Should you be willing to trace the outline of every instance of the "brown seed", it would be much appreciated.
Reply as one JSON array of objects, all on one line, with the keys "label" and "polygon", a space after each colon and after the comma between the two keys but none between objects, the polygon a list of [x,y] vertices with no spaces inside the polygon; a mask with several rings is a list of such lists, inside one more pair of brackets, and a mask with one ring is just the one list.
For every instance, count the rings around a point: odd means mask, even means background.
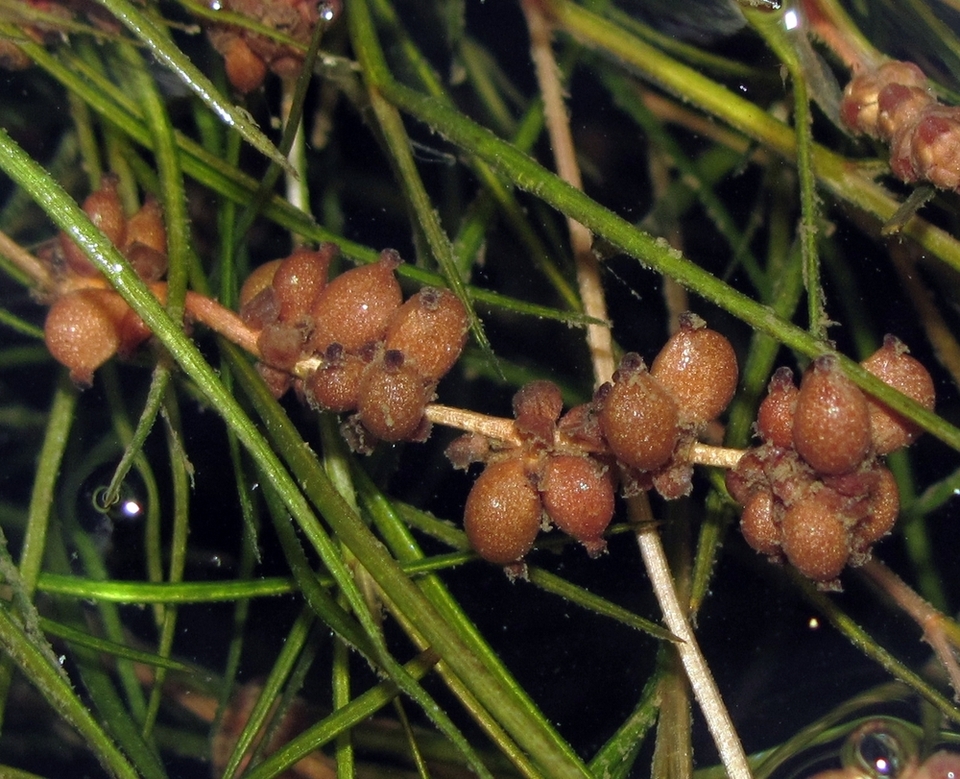
[{"label": "brown seed", "polygon": [[525,464],[518,457],[490,463],[477,479],[467,498],[464,515],[464,529],[472,547],[481,557],[496,564],[507,565],[521,560],[532,547],[540,527],[541,500],[528,475]]},{"label": "brown seed", "polygon": [[543,468],[539,485],[544,507],[551,520],[559,529],[581,542],[593,557],[607,548],[603,535],[614,514],[615,489],[610,469],[602,465],[592,458],[572,455],[556,455],[548,458]]},{"label": "brown seed", "polygon": [[848,532],[837,510],[838,501],[830,490],[824,489],[798,502],[785,512],[781,526],[783,537],[783,550],[789,560],[803,575],[817,582],[829,582],[837,578],[845,566],[850,555],[850,541]]},{"label": "brown seed", "polygon": [[255,366],[273,396],[278,399],[284,395],[289,389],[293,382],[293,377],[287,372],[273,367],[262,362],[257,362]]},{"label": "brown seed", "polygon": [[[894,336],[887,335],[881,348],[861,363],[863,367],[889,385],[915,400],[929,411],[935,406],[935,391],[932,378],[926,368],[918,361],[909,355],[906,346]],[[874,448],[878,454],[886,454],[909,444],[921,433],[920,428],[876,399],[867,397]]]},{"label": "brown seed", "polygon": [[385,348],[402,351],[407,362],[417,369],[426,380],[437,382],[453,367],[459,357],[466,340],[469,325],[466,310],[454,294],[450,290],[431,287],[424,287],[396,310],[391,317],[385,336]]},{"label": "brown seed", "polygon": [[780,527],[775,518],[775,501],[771,492],[767,490],[753,493],[746,503],[741,514],[741,531],[747,543],[759,553],[771,556],[778,556],[781,551],[781,532]]},{"label": "brown seed", "polygon": [[727,471],[725,478],[726,487],[735,501],[744,507],[752,496],[759,491],[769,490],[769,482],[765,471],[766,455],[769,451],[767,447],[746,451],[740,458],[735,467]]},{"label": "brown seed", "polygon": [[229,81],[240,92],[246,94],[261,86],[266,77],[267,67],[263,60],[253,52],[243,39],[238,36],[232,38],[226,45],[224,55],[226,73]]},{"label": "brown seed", "polygon": [[[100,188],[89,195],[85,200],[82,207],[89,218],[116,247],[123,247],[126,231],[126,219],[117,189],[118,183],[116,176],[108,174],[102,177]],[[59,238],[60,246],[67,264],[74,273],[86,277],[93,277],[99,275],[99,271],[87,257],[76,243],[68,237],[66,233],[61,232]]]},{"label": "brown seed", "polygon": [[304,345],[303,333],[298,328],[278,323],[265,326],[261,331],[258,337],[257,344],[263,362],[277,369],[290,372],[301,357]]},{"label": "brown seed", "polygon": [[703,423],[714,419],[722,413],[735,393],[738,379],[738,365],[733,347],[725,336],[708,328],[700,317],[688,312],[680,317],[680,329],[669,339],[653,362],[650,372],[676,400],[681,423]]},{"label": "brown seed", "polygon": [[556,424],[562,410],[563,403],[560,389],[552,381],[538,380],[529,383],[520,388],[514,396],[512,402],[515,419],[515,426],[518,433],[527,440],[548,444],[553,443]]},{"label": "brown seed", "polygon": [[426,385],[417,371],[404,363],[400,352],[386,351],[382,358],[370,364],[365,370],[361,380],[357,407],[360,420],[365,428],[378,439],[391,442],[414,439],[422,429],[425,406],[433,394],[433,384]]},{"label": "brown seed", "polygon": [[148,196],[141,208],[128,219],[126,226],[126,232],[125,243],[128,247],[138,243],[148,247],[163,255],[167,254],[167,238],[162,208],[159,202],[155,198]]},{"label": "brown seed", "polygon": [[265,289],[271,287],[273,278],[284,259],[276,259],[261,265],[254,269],[247,278],[241,288],[238,302],[241,310]]},{"label": "brown seed", "polygon": [[267,326],[278,323],[279,317],[279,302],[271,285],[262,290],[240,308],[240,318],[247,327],[253,330],[260,330]]},{"label": "brown seed", "polygon": [[490,455],[490,440],[484,436],[476,433],[467,433],[455,439],[445,448],[445,454],[454,469],[467,470],[471,464],[486,461]]},{"label": "brown seed", "polygon": [[118,323],[124,312],[125,303],[119,295],[111,290],[99,289],[81,289],[61,296],[51,307],[45,321],[45,341],[50,352],[55,359],[70,369],[71,379],[78,384],[88,386],[92,384],[93,372],[115,354],[120,344]]},{"label": "brown seed", "polygon": [[158,281],[166,274],[168,266],[168,258],[166,254],[162,253],[151,247],[141,243],[137,242],[127,246],[124,251],[125,256],[138,276],[145,281],[149,282]]},{"label": "brown seed", "polygon": [[652,477],[653,486],[662,497],[667,500],[675,500],[688,495],[692,492],[693,465],[686,462],[672,462],[655,472]]},{"label": "brown seed", "polygon": [[305,387],[307,401],[318,407],[338,413],[356,410],[358,402],[361,378],[367,364],[360,356],[344,353],[339,344],[333,344],[328,349],[322,365],[308,377]]},{"label": "brown seed", "polygon": [[857,467],[867,455],[871,442],[870,415],[865,395],[842,373],[836,356],[826,355],[815,360],[804,374],[797,399],[793,430],[793,441],[798,453],[817,472],[824,475],[836,475],[848,472]]},{"label": "brown seed", "polygon": [[876,471],[879,478],[870,496],[867,517],[854,528],[854,545],[857,550],[864,551],[892,530],[899,514],[900,504],[898,485],[891,471],[884,466],[877,466]]},{"label": "brown seed", "polygon": [[272,284],[280,305],[279,318],[284,323],[294,324],[310,312],[327,280],[328,269],[337,251],[336,245],[327,243],[315,251],[302,247],[298,248],[289,256],[281,261],[272,278]]},{"label": "brown seed", "polygon": [[790,448],[793,443],[793,424],[798,390],[793,380],[793,373],[788,367],[781,367],[773,375],[768,386],[768,394],[760,405],[757,420],[757,431],[764,441],[781,448]]},{"label": "brown seed", "polygon": [[652,377],[637,354],[629,353],[622,360],[614,382],[603,398],[599,416],[600,426],[614,456],[626,465],[644,471],[654,470],[665,464],[672,455],[679,436],[679,416],[676,402],[657,380]]},{"label": "brown seed", "polygon": [[575,406],[570,409],[562,416],[557,424],[557,430],[582,450],[597,453],[604,452],[606,448],[598,418],[599,410],[595,403],[591,402]]},{"label": "brown seed", "polygon": [[320,293],[312,309],[315,331],[310,343],[313,353],[323,353],[331,343],[340,343],[347,352],[357,352],[366,345],[378,341],[384,336],[389,318],[402,303],[402,293],[393,271],[401,261],[396,253],[386,250],[376,264],[357,267],[347,271],[331,281]]}]

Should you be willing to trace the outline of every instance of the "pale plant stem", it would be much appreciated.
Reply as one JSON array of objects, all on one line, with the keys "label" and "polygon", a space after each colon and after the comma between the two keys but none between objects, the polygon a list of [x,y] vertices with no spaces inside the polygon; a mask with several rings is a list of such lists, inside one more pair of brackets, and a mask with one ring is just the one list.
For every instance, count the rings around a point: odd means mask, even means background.
[{"label": "pale plant stem", "polygon": [[728,776],[732,779],[749,779],[752,774],[740,740],[688,620],[685,611],[678,600],[667,558],[644,494],[627,501],[632,521],[637,523],[637,539],[641,554],[656,596],[664,615],[664,621],[668,629],[682,640],[676,647],[694,695],[702,711]]},{"label": "pale plant stem", "polygon": [[46,265],[23,248],[5,233],[0,230],[0,253],[13,263],[16,267],[32,279],[36,284],[38,291],[43,292],[50,291],[55,285],[53,275]]},{"label": "pale plant stem", "polygon": [[[523,1],[522,6],[526,15],[531,41],[531,51],[544,104],[544,115],[558,174],[566,182],[578,189],[582,189],[582,182],[566,111],[558,69],[551,46],[551,30],[537,3]],[[600,274],[599,262],[592,250],[592,235],[586,227],[571,219],[567,219],[568,230],[577,273],[577,280],[581,299],[586,315],[605,322],[609,321]],[[611,377],[615,367],[611,334],[608,325],[587,325],[587,341],[593,365],[595,380],[598,386]]]},{"label": "pale plant stem", "polygon": [[[646,493],[628,500],[631,514],[639,514],[644,521],[638,526],[637,537],[646,568],[669,629],[683,640],[678,649],[693,692],[703,712],[728,775],[734,779],[748,779],[751,774],[741,743],[679,601],[664,549],[655,525]],[[526,0],[522,5],[530,32],[532,57],[544,103],[544,112],[558,173],[566,182],[579,189],[582,185],[558,73],[551,46],[551,29],[537,2]],[[578,286],[586,314],[606,322],[608,318],[597,258],[592,251],[592,236],[583,225],[568,219],[571,246],[576,264]],[[608,326],[588,326],[587,338],[597,387],[611,378],[615,367],[611,334]]]},{"label": "pale plant stem", "polygon": [[[296,208],[305,213],[309,213],[308,194],[306,172],[306,151],[302,115],[298,120],[297,130],[286,158],[290,164],[290,170],[285,170],[285,189],[287,201]],[[296,86],[296,80],[284,80],[282,84],[281,107],[281,117],[284,125],[289,122],[293,105]],[[302,236],[292,233],[291,238],[295,246],[303,244],[304,240]]]}]

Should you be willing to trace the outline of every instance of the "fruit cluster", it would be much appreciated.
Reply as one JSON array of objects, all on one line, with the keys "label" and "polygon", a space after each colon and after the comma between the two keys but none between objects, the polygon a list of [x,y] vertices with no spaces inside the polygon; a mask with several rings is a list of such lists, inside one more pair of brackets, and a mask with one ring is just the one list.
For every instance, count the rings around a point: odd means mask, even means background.
[{"label": "fruit cluster", "polygon": [[340,0],[321,2],[306,0],[220,0],[218,10],[233,12],[252,19],[260,25],[275,30],[301,46],[297,47],[237,25],[218,23],[207,25],[207,35],[212,45],[224,58],[226,73],[231,84],[245,95],[261,86],[269,70],[286,80],[295,79],[301,71],[304,57],[303,49],[309,42],[314,29],[318,23],[331,21],[340,11]]},{"label": "fruit cluster", "polygon": [[852,79],[845,89],[841,107],[842,120],[850,129],[881,140],[890,145],[890,166],[895,175],[909,183],[926,180],[940,188],[954,190],[960,188],[960,108],[939,103],[931,91],[926,77],[919,67],[910,62],[888,61],[875,70],[864,72]]},{"label": "fruit cluster", "polygon": [[[91,385],[93,371],[117,353],[129,354],[151,334],[141,319],[115,291],[90,283],[103,277],[82,251],[65,233],[61,233],[49,261],[57,276],[57,288],[66,291],[54,300],[48,312],[44,328],[46,344],[52,355],[70,370],[71,378],[80,385]],[[161,206],[149,196],[139,210],[128,218],[118,196],[116,178],[107,174],[102,180],[100,189],[90,194],[83,203],[83,209],[92,222],[118,247],[142,279],[150,283],[163,277],[167,270],[166,233]]]},{"label": "fruit cluster", "polygon": [[341,413],[358,412],[343,425],[346,438],[360,452],[369,449],[371,438],[385,441],[424,440],[429,430],[423,413],[440,379],[454,366],[465,343],[468,329],[467,312],[452,291],[427,286],[404,302],[394,271],[401,261],[396,251],[385,250],[376,263],[350,269],[328,282],[327,274],[336,246],[327,243],[315,251],[299,248],[290,256],[259,267],[244,284],[240,297],[240,316],[246,326],[258,333],[259,371],[278,398],[292,385],[312,407]]},{"label": "fruit cluster", "polygon": [[[725,480],[732,495],[743,507],[740,530],[751,547],[777,561],[786,559],[803,574],[826,588],[836,587],[839,574],[847,564],[860,565],[868,559],[871,545],[891,530],[899,510],[899,493],[893,476],[878,458],[911,443],[920,430],[877,400],[867,397],[843,374],[835,357],[827,354],[815,360],[804,373],[799,388],[794,384],[792,372],[784,367],[775,372],[758,413],[757,430],[764,444],[746,453]],[[882,347],[862,364],[864,368],[930,410],[934,406],[934,387],[929,373],[894,336],[887,336]]]},{"label": "fruit cluster", "polygon": [[456,440],[446,451],[455,467],[467,468],[472,461],[486,463],[467,499],[464,522],[471,545],[485,559],[506,566],[509,573],[522,572],[522,559],[531,548],[542,525],[554,526],[579,541],[594,556],[606,549],[603,533],[614,514],[614,498],[618,483],[626,495],[654,488],[669,500],[690,493],[692,469],[686,451],[730,402],[737,385],[737,360],[730,342],[691,313],[682,316],[680,329],[669,340],[648,370],[638,354],[626,353],[611,382],[600,387],[591,401],[563,413],[559,388],[543,380],[526,385],[514,396],[514,426],[520,445],[503,448],[475,433]]}]

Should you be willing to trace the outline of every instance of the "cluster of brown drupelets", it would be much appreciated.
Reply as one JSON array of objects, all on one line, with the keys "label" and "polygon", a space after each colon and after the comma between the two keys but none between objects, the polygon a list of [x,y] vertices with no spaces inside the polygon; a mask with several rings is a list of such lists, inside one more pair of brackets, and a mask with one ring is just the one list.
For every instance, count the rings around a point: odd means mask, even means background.
[{"label": "cluster of brown drupelets", "polygon": [[881,140],[890,145],[890,166],[895,175],[909,183],[927,180],[939,188],[955,190],[960,186],[960,107],[943,105],[937,101],[922,70],[913,63],[900,61],[888,61],[877,68],[858,74],[846,86],[841,106],[841,115],[844,123],[852,130]]},{"label": "cluster of brown drupelets", "polygon": [[505,448],[475,433],[462,437],[448,447],[448,456],[456,467],[466,468],[472,461],[486,464],[467,498],[464,526],[473,547],[486,559],[506,566],[511,573],[522,572],[522,559],[533,545],[541,525],[554,526],[582,543],[592,556],[607,548],[603,535],[614,514],[617,485],[627,497],[652,488],[670,500],[690,493],[693,466],[687,454],[707,426],[723,412],[736,390],[738,369],[735,353],[728,340],[691,313],[683,315],[679,330],[668,340],[649,370],[637,353],[625,354],[611,382],[602,385],[589,403],[576,406],[563,415],[560,390],[550,382],[538,381],[525,386],[514,396],[514,424],[520,443]]},{"label": "cluster of brown drupelets", "polygon": [[[52,355],[70,369],[71,377],[78,385],[92,384],[93,371],[117,353],[129,355],[152,334],[141,319],[114,290],[95,283],[103,277],[78,246],[62,232],[46,258],[55,276],[55,287],[59,291],[52,303],[45,322],[45,341]],[[155,199],[148,198],[139,210],[127,218],[117,192],[117,180],[112,176],[103,176],[101,188],[87,197],[82,206],[86,214],[124,255],[141,278],[148,283],[161,279],[167,271],[166,232],[161,208]]]},{"label": "cluster of brown drupelets", "polygon": [[[782,368],[775,373],[758,413],[757,430],[764,444],[746,453],[727,475],[727,487],[743,508],[740,527],[751,547],[775,560],[787,560],[806,576],[829,587],[848,563],[857,566],[868,560],[871,546],[892,529],[899,511],[899,495],[895,479],[879,458],[911,443],[920,432],[917,427],[875,399],[867,397],[843,374],[835,357],[827,354],[810,363],[797,389],[790,369]],[[930,410],[935,400],[932,378],[924,366],[908,354],[905,346],[895,337],[887,336],[882,347],[861,364],[865,369]]]},{"label": "cluster of brown drupelets", "polygon": [[230,83],[242,93],[249,93],[262,85],[269,71],[286,80],[297,78],[302,68],[304,59],[304,51],[317,24],[330,21],[340,12],[340,0],[241,0],[218,0],[218,11],[232,12],[252,20],[262,27],[281,33],[297,45],[283,42],[243,26],[220,22],[205,22],[207,35],[212,45],[224,58],[225,70]]},{"label": "cluster of brown drupelets", "polygon": [[257,332],[261,374],[278,398],[292,385],[312,407],[341,413],[357,411],[343,426],[345,436],[355,449],[366,452],[375,441],[426,440],[430,427],[423,414],[440,379],[454,366],[465,343],[469,323],[465,309],[453,293],[445,289],[425,287],[405,302],[394,272],[402,260],[392,249],[382,252],[378,262],[350,269],[327,283],[327,270],[337,250],[331,243],[316,250],[298,249],[286,258],[261,265],[242,287],[240,316],[246,326]]},{"label": "cluster of brown drupelets", "polygon": [[[738,380],[737,360],[730,342],[692,313],[687,315],[648,368],[637,353],[625,354],[611,381],[600,387],[589,402],[564,412],[560,390],[548,380],[529,383],[513,397],[514,420],[489,433],[470,433],[454,441],[446,452],[456,468],[485,464],[465,504],[465,530],[474,549],[484,558],[518,574],[542,527],[554,526],[577,540],[594,556],[605,550],[604,533],[614,514],[617,489],[626,497],[652,489],[670,500],[690,493],[698,443],[734,396]],[[426,286],[405,301],[395,273],[401,261],[394,250],[383,251],[378,261],[327,278],[338,248],[326,243],[315,250],[305,248],[256,268],[241,288],[239,317],[199,294],[188,293],[185,312],[239,342],[259,358],[258,371],[277,398],[292,388],[313,408],[351,414],[341,427],[348,441],[357,451],[369,451],[376,441],[424,441],[429,433],[428,408],[440,380],[456,363],[467,338],[468,312],[450,290]],[[863,564],[873,544],[892,528],[900,506],[896,483],[880,458],[914,440],[919,429],[875,399],[865,396],[843,373],[835,356],[825,355],[812,362],[797,388],[789,368],[776,371],[759,411],[756,429],[763,443],[741,455],[726,477],[729,492],[744,507],[740,526],[749,545],[774,560],[789,562],[806,576],[829,588],[847,564]],[[44,335],[50,351],[80,384],[90,384],[93,371],[116,353],[128,354],[151,335],[149,330],[67,235],[61,234],[46,257],[54,279]],[[117,246],[159,299],[165,297],[166,236],[159,204],[150,199],[129,218],[121,207],[115,179],[109,177],[83,204],[84,211]],[[931,375],[890,335],[862,367],[930,410],[935,403]]]}]

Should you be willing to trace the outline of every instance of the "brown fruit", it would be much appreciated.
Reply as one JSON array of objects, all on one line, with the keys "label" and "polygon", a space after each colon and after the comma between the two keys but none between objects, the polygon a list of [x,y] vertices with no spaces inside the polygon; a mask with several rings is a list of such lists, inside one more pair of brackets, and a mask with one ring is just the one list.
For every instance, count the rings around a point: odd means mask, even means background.
[{"label": "brown fruit", "polygon": [[469,325],[466,311],[461,303],[450,290],[431,287],[424,287],[399,307],[392,315],[385,336],[385,348],[401,351],[408,363],[419,371],[425,380],[437,382],[455,365],[465,344]]},{"label": "brown fruit", "polygon": [[280,306],[279,316],[281,322],[294,324],[310,312],[327,280],[328,269],[337,251],[335,244],[325,244],[315,251],[302,247],[297,249],[289,256],[281,261],[272,278],[272,284]]},{"label": "brown fruit", "polygon": [[[102,177],[100,188],[89,195],[83,203],[83,210],[91,220],[116,247],[124,246],[126,231],[126,219],[117,190],[118,182],[116,176],[107,174]],[[76,243],[68,237],[66,233],[61,232],[59,238],[61,249],[67,264],[74,273],[86,277],[93,277],[99,275],[99,271],[91,262]]]},{"label": "brown fruit", "polygon": [[375,361],[366,368],[361,379],[357,407],[360,420],[365,428],[378,439],[391,442],[421,438],[424,425],[424,412],[427,403],[433,394],[433,384],[426,385],[417,371],[404,363],[401,352],[387,351],[380,360]]},{"label": "brown fruit", "polygon": [[287,372],[273,367],[262,362],[257,362],[255,367],[267,386],[273,396],[278,399],[284,395],[290,388],[293,383],[293,377]]},{"label": "brown fruit", "polygon": [[590,457],[567,455],[556,455],[548,458],[542,470],[539,486],[545,510],[553,523],[562,531],[581,542],[592,557],[605,550],[606,543],[602,536],[614,515],[615,487],[610,470]]},{"label": "brown fruit", "polygon": [[141,208],[128,219],[126,226],[126,235],[125,242],[128,247],[138,243],[148,247],[163,255],[167,254],[167,238],[162,208],[159,202],[155,198],[148,196]]},{"label": "brown fruit", "polygon": [[71,379],[78,384],[88,386],[92,384],[93,372],[115,354],[120,344],[118,324],[123,315],[126,304],[119,295],[111,290],[99,289],[81,289],[62,296],[52,305],[47,315],[44,328],[47,347],[54,358],[70,370]]},{"label": "brown fruit", "polygon": [[272,286],[267,286],[241,307],[239,315],[245,326],[253,330],[260,330],[267,326],[277,324],[279,319],[279,302]]},{"label": "brown fruit", "polygon": [[656,470],[671,458],[679,436],[679,416],[676,402],[657,380],[650,375],[639,356],[629,352],[624,357],[609,389],[604,391],[599,418],[601,429],[615,457],[626,465],[644,471]]},{"label": "brown fruit", "polygon": [[145,281],[149,282],[158,281],[166,274],[168,266],[168,258],[166,254],[162,253],[151,247],[141,243],[137,242],[128,245],[124,251],[125,256],[138,276]]},{"label": "brown fruit", "polygon": [[257,344],[263,363],[280,370],[290,372],[301,357],[304,345],[303,332],[295,327],[278,323],[265,326],[261,331],[257,340]]},{"label": "brown fruit", "polygon": [[778,556],[781,551],[781,532],[780,527],[775,518],[775,502],[771,492],[767,490],[753,493],[748,499],[741,514],[741,531],[746,542],[759,553],[771,556]]},{"label": "brown fruit", "polygon": [[859,550],[866,550],[881,538],[891,531],[899,514],[900,504],[898,485],[891,471],[885,467],[879,465],[875,470],[879,478],[869,498],[867,517],[857,524],[854,530],[854,547]]},{"label": "brown fruit", "polygon": [[387,249],[376,264],[357,267],[347,271],[330,282],[320,293],[312,309],[315,331],[310,343],[313,353],[323,353],[331,343],[340,343],[347,352],[357,352],[363,347],[384,337],[389,319],[402,302],[402,292],[393,272],[400,262],[397,253]]},{"label": "brown fruit", "polygon": [[258,55],[254,53],[243,39],[238,36],[230,39],[225,48],[224,56],[226,73],[229,81],[240,92],[246,94],[261,86],[266,77],[267,69],[266,64]]},{"label": "brown fruit", "polygon": [[322,365],[307,378],[305,386],[306,398],[312,405],[338,413],[356,410],[358,402],[361,378],[367,364],[361,357],[343,352],[339,344],[333,344],[328,348]]},{"label": "brown fruit", "polygon": [[851,471],[865,459],[871,444],[870,414],[865,396],[843,373],[835,356],[826,354],[816,359],[804,373],[797,399],[793,430],[793,439],[796,450],[815,471],[823,475],[837,475]]},{"label": "brown fruit", "polygon": [[815,581],[825,583],[836,579],[844,568],[850,555],[850,541],[848,532],[837,509],[839,502],[834,494],[829,489],[822,489],[795,504],[785,512],[781,526],[783,537],[783,550],[790,562],[805,576]]},{"label": "brown fruit", "polygon": [[793,424],[798,390],[794,383],[792,371],[786,367],[781,367],[773,375],[768,386],[768,394],[759,406],[757,421],[757,432],[765,442],[781,448],[790,448],[793,443]]},{"label": "brown fruit", "polygon": [[472,463],[484,462],[489,458],[491,450],[490,441],[487,437],[477,433],[468,433],[460,436],[450,443],[445,450],[445,454],[454,469],[467,470]]},{"label": "brown fruit", "polygon": [[598,453],[605,451],[606,447],[598,419],[599,409],[595,403],[591,402],[575,406],[570,409],[562,416],[557,424],[557,431],[578,446],[581,450]]},{"label": "brown fruit", "polygon": [[258,295],[264,290],[272,286],[273,277],[284,259],[276,259],[261,265],[254,269],[244,282],[240,290],[238,303],[241,311]]},{"label": "brown fruit", "polygon": [[722,413],[735,393],[738,379],[738,365],[733,347],[725,336],[706,327],[705,322],[694,314],[688,312],[680,316],[680,329],[669,339],[653,362],[650,373],[673,397],[677,404],[681,423],[700,424],[714,419]]},{"label": "brown fruit", "polygon": [[[935,391],[932,378],[926,368],[918,361],[909,355],[906,346],[894,336],[887,335],[881,348],[861,363],[865,369],[929,410],[933,410],[935,403]],[[920,428],[876,399],[867,397],[873,444],[878,454],[886,454],[909,444],[921,433]]]},{"label": "brown fruit", "polygon": [[557,421],[562,411],[563,402],[560,389],[552,382],[544,380],[537,380],[524,385],[514,395],[512,401],[516,430],[520,435],[529,440],[549,444],[553,443]]},{"label": "brown fruit", "polygon": [[464,515],[464,528],[472,548],[483,558],[496,564],[507,565],[521,560],[532,547],[540,528],[541,500],[529,477],[524,462],[517,457],[490,463],[477,479],[467,498]]}]

